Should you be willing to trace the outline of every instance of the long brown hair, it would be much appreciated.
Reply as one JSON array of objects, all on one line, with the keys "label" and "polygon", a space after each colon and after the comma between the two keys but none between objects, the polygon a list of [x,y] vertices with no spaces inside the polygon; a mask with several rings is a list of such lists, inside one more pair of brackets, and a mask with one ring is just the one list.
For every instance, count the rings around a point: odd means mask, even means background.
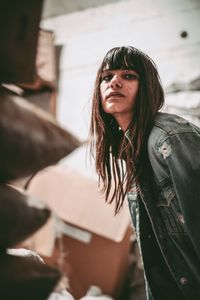
[{"label": "long brown hair", "polygon": [[[126,194],[138,179],[143,174],[148,157],[147,152],[147,140],[154,121],[155,115],[162,106],[164,102],[164,95],[156,65],[149,56],[134,47],[129,46],[127,47],[116,47],[110,50],[105,56],[97,73],[93,96],[92,112],[90,129],[91,151],[95,154],[96,168],[99,178],[103,183],[103,189],[106,199],[110,203],[116,200],[115,213],[119,211],[123,204]],[[134,116],[128,130],[125,135],[120,129],[114,118],[109,114],[104,112],[101,102],[100,87],[102,79],[102,72],[106,67],[113,70],[122,69],[130,69],[136,71],[139,76],[139,85],[136,102],[134,108]],[[110,188],[114,186],[114,190]]]}]

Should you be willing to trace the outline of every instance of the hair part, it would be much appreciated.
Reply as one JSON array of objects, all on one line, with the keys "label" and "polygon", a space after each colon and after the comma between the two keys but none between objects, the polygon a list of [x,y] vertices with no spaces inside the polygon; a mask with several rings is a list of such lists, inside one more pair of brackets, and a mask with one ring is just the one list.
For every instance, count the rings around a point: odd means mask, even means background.
[{"label": "hair part", "polygon": [[[96,170],[99,176],[99,180],[103,182],[103,192],[105,192],[105,198],[108,203],[115,201],[115,213],[119,212],[122,206],[127,193],[143,173],[148,160],[147,147],[148,136],[152,128],[154,119],[156,114],[163,105],[164,101],[164,93],[156,66],[152,59],[146,54],[134,47],[129,46],[125,47],[116,47],[107,52],[103,60],[97,73],[94,89],[90,130],[91,142],[90,148],[92,153],[95,154],[96,166]],[[104,112],[101,102],[100,88],[102,72],[106,69],[116,70],[119,69],[128,69],[136,71],[139,76],[139,85],[137,97],[135,105],[133,118],[128,130],[128,138],[123,134],[113,116]]]}]

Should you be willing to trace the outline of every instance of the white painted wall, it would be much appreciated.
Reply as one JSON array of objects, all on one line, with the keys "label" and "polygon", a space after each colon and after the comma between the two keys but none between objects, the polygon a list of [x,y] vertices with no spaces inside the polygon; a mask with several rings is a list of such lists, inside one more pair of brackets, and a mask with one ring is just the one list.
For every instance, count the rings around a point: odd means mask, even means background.
[{"label": "white painted wall", "polygon": [[[151,56],[157,64],[165,88],[174,80],[181,80],[186,81],[200,74],[200,0],[126,0],[124,1],[62,16],[43,21],[41,25],[44,29],[54,30],[56,39],[55,42],[64,46],[62,53],[60,67],[60,79],[57,117],[61,124],[81,139],[86,139],[88,135],[89,120],[91,105],[91,97],[97,69],[101,60],[105,54],[111,47],[123,45],[132,45],[142,50]],[[186,30],[189,35],[184,39],[180,37],[181,30]]]}]

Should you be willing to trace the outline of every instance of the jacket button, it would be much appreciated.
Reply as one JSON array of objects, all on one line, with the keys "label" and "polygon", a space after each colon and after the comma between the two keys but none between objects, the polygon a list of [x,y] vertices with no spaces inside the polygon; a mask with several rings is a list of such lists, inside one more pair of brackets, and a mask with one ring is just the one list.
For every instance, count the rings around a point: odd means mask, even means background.
[{"label": "jacket button", "polygon": [[188,283],[188,279],[185,277],[181,277],[180,280],[181,285],[186,285]]}]

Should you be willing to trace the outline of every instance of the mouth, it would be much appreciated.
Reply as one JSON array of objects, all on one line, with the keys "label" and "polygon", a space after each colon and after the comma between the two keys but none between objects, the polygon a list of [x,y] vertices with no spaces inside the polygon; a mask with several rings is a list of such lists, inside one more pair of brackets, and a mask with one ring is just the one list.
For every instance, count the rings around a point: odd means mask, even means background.
[{"label": "mouth", "polygon": [[118,92],[111,92],[111,94],[110,92],[106,98],[107,99],[111,98],[112,97],[124,97],[124,95]]}]

